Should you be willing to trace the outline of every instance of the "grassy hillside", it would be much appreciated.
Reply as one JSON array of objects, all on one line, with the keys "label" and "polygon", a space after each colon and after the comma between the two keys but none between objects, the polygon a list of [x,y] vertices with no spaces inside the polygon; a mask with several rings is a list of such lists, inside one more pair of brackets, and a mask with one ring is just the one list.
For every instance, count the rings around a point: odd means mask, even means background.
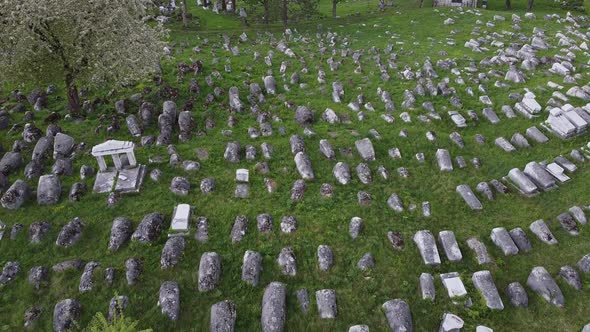
[{"label": "grassy hillside", "polygon": [[[317,22],[349,41],[351,49],[383,48],[393,43],[399,72],[407,65],[416,71],[428,56],[434,62],[449,57],[456,58],[459,69],[494,53],[475,53],[463,46],[478,19],[488,23],[497,13],[508,18],[487,31],[510,30],[510,12],[503,11],[503,2],[489,5],[499,11],[481,10],[481,17],[444,9],[418,8],[405,2],[384,14],[368,13],[366,1],[345,2],[338,7],[342,19],[314,21],[295,28],[312,40],[309,44],[295,42],[288,43],[295,53],[306,57],[309,74],[301,76],[309,88],[284,91],[278,71],[281,61],[289,61],[287,75],[302,68],[301,63],[275,51],[272,68],[284,99],[314,109],[317,121],[313,128],[317,135],[303,138],[317,178],[308,182],[303,202],[290,201],[291,186],[299,178],[289,146],[289,136],[303,133],[279,96],[269,96],[261,108],[284,120],[273,124],[273,136],[250,139],[246,129],[257,126],[255,117],[248,109],[239,115],[231,137],[223,136],[229,114],[226,95],[205,107],[205,97],[214,90],[203,79],[217,69],[224,77],[214,84],[226,90],[236,85],[245,104],[248,90],[244,82],[256,81],[260,84],[269,67],[252,61],[254,50],[266,55],[269,49],[267,30],[280,37],[280,25],[242,27],[236,18],[204,12],[190,1],[191,12],[199,18],[199,28],[183,31],[178,22],[170,25],[174,57],[164,62],[165,81],[179,89],[178,109],[189,99],[188,85],[192,76],[176,82],[176,62],[200,59],[205,65],[204,73],[196,78],[202,87],[192,110],[198,130],[207,134],[184,143],[173,141],[184,160],[197,160],[196,149],[205,147],[210,153],[197,173],[188,173],[167,163],[166,147],[154,146],[135,149],[138,161],[146,165],[150,156],[162,155],[166,163],[148,166],[148,172],[156,166],[165,173],[158,184],[147,177],[139,194],[125,195],[114,208],[106,208],[106,195],[87,193],[80,202],[68,202],[66,190],[79,179],[77,172],[82,165],[97,165],[87,152],[74,159],[75,175],[62,178],[63,197],[56,206],[38,206],[33,199],[16,211],[0,210],[0,219],[7,224],[21,223],[26,226],[16,240],[0,240],[0,265],[15,260],[22,265],[17,280],[0,290],[0,329],[21,330],[24,310],[35,304],[44,308],[37,330],[50,330],[54,303],[65,298],[76,298],[84,305],[80,326],[85,326],[97,311],[105,312],[113,294],[130,296],[128,315],[140,321],[140,327],[161,331],[202,331],[208,329],[210,305],[228,298],[237,304],[236,331],[259,331],[263,288],[271,281],[284,281],[288,287],[286,331],[345,331],[353,324],[368,324],[372,331],[387,331],[387,323],[380,306],[389,299],[402,298],[411,305],[416,331],[436,331],[444,312],[454,313],[465,319],[467,332],[482,324],[499,331],[577,331],[588,322],[590,276],[583,275],[584,290],[578,292],[556,277],[566,299],[566,307],[559,310],[528,289],[530,305],[527,309],[510,307],[504,288],[514,280],[525,284],[532,267],[542,265],[555,277],[562,265],[573,265],[590,250],[588,226],[583,227],[579,236],[571,236],[561,229],[555,217],[572,206],[589,204],[590,167],[582,163],[570,182],[553,191],[529,199],[513,192],[490,202],[482,198],[484,211],[472,212],[455,192],[455,186],[465,183],[474,188],[477,183],[503,177],[514,167],[522,168],[530,161],[551,160],[589,142],[587,136],[565,141],[551,135],[548,143],[507,154],[492,143],[496,137],[508,137],[540,123],[544,119],[507,119],[500,110],[501,105],[515,105],[507,96],[512,92],[523,93],[525,86],[535,92],[541,105],[551,97],[551,89],[542,89],[550,79],[561,84],[562,79],[540,68],[528,74],[528,82],[501,89],[487,83],[500,123],[492,126],[481,114],[482,103],[465,93],[465,87],[453,83],[464,104],[462,111],[475,110],[481,119],[460,130],[466,145],[461,149],[449,140],[449,134],[457,130],[446,113],[453,109],[446,97],[418,97],[411,123],[404,123],[398,116],[403,90],[415,88],[415,82],[399,80],[390,69],[392,80],[382,83],[371,55],[363,56],[364,73],[358,76],[349,57],[337,72],[328,71],[327,56],[318,53]],[[209,218],[209,241],[201,245],[191,235],[180,263],[174,270],[162,271],[159,265],[165,234],[152,246],[130,243],[114,254],[106,250],[113,219],[118,216],[130,217],[136,227],[145,214],[159,210],[169,218],[178,202],[196,206],[195,215]],[[324,159],[317,150],[320,139],[327,138],[335,148],[337,159],[355,167],[361,160],[356,151],[351,158],[340,155],[338,148],[353,147],[356,139],[368,137],[372,127],[381,134],[382,140],[372,139],[378,160],[370,163],[374,183],[363,186],[355,175],[348,186],[338,185],[331,172],[336,161]],[[103,130],[111,119],[101,120],[99,114],[114,113],[114,102],[154,85],[148,81],[133,88],[117,90],[107,97],[108,87],[91,93],[92,97],[106,97],[108,101],[80,123],[59,121],[64,132],[90,147],[109,138],[132,140],[121,118],[121,131],[111,136]],[[464,257],[460,264],[446,261],[434,270],[424,265],[411,238],[417,230],[454,230]],[[35,265],[49,266],[73,258],[99,261],[94,290],[81,294],[78,290],[81,272],[51,273],[49,284],[37,291],[27,282],[28,270]],[[330,287],[337,292],[338,316],[335,320],[320,320],[313,295],[311,310],[306,316],[298,308],[294,292],[303,286],[311,292]],[[397,108],[395,124],[387,124],[379,117],[382,112],[368,113],[363,123],[345,105],[362,92],[375,105],[381,105],[376,94],[378,86],[391,93]],[[531,253],[505,258],[489,237],[492,227],[525,228],[534,247]],[[216,251],[222,259],[222,281],[217,289],[206,294],[197,291],[198,267],[202,252]],[[489,310],[470,280],[473,272],[490,269],[506,306],[502,312]],[[181,310],[179,322],[169,322],[157,305],[160,284],[171,279],[180,284]],[[458,271],[475,304],[470,308],[454,305],[446,294],[437,274]],[[263,271],[259,287],[250,287],[240,280],[243,254],[247,250],[259,251],[263,257]],[[556,33],[565,29],[554,20],[543,21],[543,13],[555,10],[553,4],[537,3],[537,20],[523,20],[521,32],[530,35],[534,27],[543,27],[551,44],[557,45]],[[453,157],[481,158],[482,168],[469,167],[448,173],[439,172],[434,155],[438,148],[447,148]],[[82,241],[68,250],[54,244],[61,227],[75,216],[86,222]],[[257,147],[258,160],[229,164],[222,157],[227,142],[236,140]],[[279,184],[276,193],[268,194],[254,164],[261,160],[260,143],[267,142],[275,147],[268,176]],[[396,213],[387,207],[386,200],[394,191],[408,204],[432,203],[432,218],[423,218],[418,210]],[[282,247],[293,246],[299,270],[296,277],[284,277],[275,262]],[[528,229],[530,222],[545,218],[560,243],[552,248],[538,241]],[[495,262],[480,267],[464,242],[473,235],[485,243]],[[233,199],[235,169],[248,168],[251,174],[250,199]],[[42,219],[52,223],[52,228],[42,245],[28,244],[27,226]],[[145,270],[137,286],[126,285],[124,263],[129,257],[141,257]],[[418,278],[423,271],[435,275],[437,294],[435,302],[421,300]],[[332,246],[336,265],[328,272],[319,272],[316,259],[317,246],[323,244]],[[50,97],[49,109],[35,114],[35,124],[44,130],[43,120],[52,110],[64,114],[64,90]],[[230,242],[230,232],[236,215],[247,215],[249,222],[245,238],[235,245]],[[425,125],[415,117],[423,112],[418,105],[430,99],[444,119]],[[351,118],[352,124],[329,125],[318,118],[327,106]],[[172,177],[180,175],[188,178],[192,189],[187,197],[179,197],[168,190]],[[219,47],[226,32],[235,44],[244,29],[250,41],[239,45],[241,55],[235,56]],[[273,232],[264,236],[256,230],[256,215],[269,212],[274,218]],[[293,235],[282,234],[279,225],[281,216],[295,215],[300,227]],[[329,84],[336,79],[345,85],[346,95],[342,104],[332,103]],[[349,220],[356,215],[366,222],[360,238],[351,241],[348,231]],[[399,230],[407,241],[404,251],[393,251],[385,233]],[[368,251],[374,255],[377,267],[365,273],[356,269],[356,262]],[[198,190],[201,179],[215,177],[215,192],[205,196]],[[8,151],[21,133],[0,132],[0,144]],[[116,282],[111,289],[102,280],[106,266],[117,268]],[[323,182],[334,184],[334,198],[322,199],[318,192]],[[358,206],[357,191],[369,191],[373,198],[371,206]],[[326,71],[328,84],[323,92],[316,79],[318,65]],[[394,146],[401,150],[402,160],[391,159],[386,152]],[[381,180],[376,171],[378,165],[388,168],[390,180]],[[143,97],[161,109],[162,101],[152,92]],[[396,169],[403,166],[409,168],[410,178],[399,178]],[[473,139],[476,132],[486,136],[486,144],[480,147]],[[190,49],[203,43],[205,38],[210,42],[199,55]],[[439,138],[434,144],[426,140],[425,133],[433,130]],[[413,156],[422,151],[427,161],[420,165]],[[451,72],[436,68],[440,77],[455,78]],[[216,121],[215,129],[205,130],[207,117]],[[22,114],[11,114],[13,123],[23,123]],[[445,17],[454,17],[455,25],[442,25]],[[523,4],[513,3],[516,13],[523,15]],[[233,72],[225,74],[223,65],[229,60]],[[143,134],[158,135],[155,124]],[[320,9],[328,15],[330,6],[322,1]],[[33,145],[22,153],[28,163]],[[588,57],[580,51],[578,63],[586,63]],[[361,18],[345,18],[356,11],[362,12]],[[286,136],[278,134],[278,126],[286,127]],[[24,178],[20,169],[10,180]],[[407,139],[398,135],[403,128],[409,133]],[[254,43],[260,31],[264,44]],[[135,114],[140,105],[132,103],[130,109]],[[448,37],[456,41],[456,46],[447,46]],[[104,127],[98,134],[93,133],[98,124]],[[7,90],[20,82],[7,82]],[[93,179],[83,181],[92,189]],[[2,105],[10,110],[13,100]],[[577,106],[586,104],[572,99]]]}]

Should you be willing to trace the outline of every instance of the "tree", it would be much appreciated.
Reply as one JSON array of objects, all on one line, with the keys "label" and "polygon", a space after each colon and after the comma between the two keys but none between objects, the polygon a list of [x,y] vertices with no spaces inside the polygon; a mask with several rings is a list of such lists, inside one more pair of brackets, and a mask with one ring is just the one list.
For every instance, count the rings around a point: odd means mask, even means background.
[{"label": "tree", "polygon": [[181,7],[182,15],[183,27],[186,28],[188,27],[188,20],[187,9],[187,5],[186,0],[182,0]]},{"label": "tree", "polygon": [[81,107],[77,86],[100,86],[111,81],[124,86],[144,77],[154,71],[163,53],[165,31],[159,26],[149,27],[143,20],[147,13],[147,0],[15,0],[0,0],[0,79],[10,83],[29,80],[37,84],[52,83],[58,78],[62,79],[66,87],[69,107],[72,115],[79,116]]},{"label": "tree", "polygon": [[510,10],[511,8],[511,0],[505,0],[505,6],[507,10]]},{"label": "tree", "polygon": [[532,11],[534,0],[528,0],[527,10],[528,12]]},{"label": "tree", "polygon": [[281,14],[284,27],[285,28],[287,28],[288,24],[288,1],[290,0],[282,0],[282,7]]},{"label": "tree", "polygon": [[342,0],[332,0],[332,17],[335,18],[336,18],[337,14],[336,16],[336,12],[337,4]]}]

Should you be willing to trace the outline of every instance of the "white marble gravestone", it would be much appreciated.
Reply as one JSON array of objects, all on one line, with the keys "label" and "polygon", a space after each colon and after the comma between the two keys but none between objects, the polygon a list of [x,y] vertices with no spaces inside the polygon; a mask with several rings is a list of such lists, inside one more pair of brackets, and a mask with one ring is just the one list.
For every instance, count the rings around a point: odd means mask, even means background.
[{"label": "white marble gravestone", "polygon": [[180,232],[188,232],[190,225],[191,213],[191,209],[190,205],[186,204],[180,204],[175,207],[171,223],[170,231],[174,232],[168,235],[170,236],[183,234]]}]

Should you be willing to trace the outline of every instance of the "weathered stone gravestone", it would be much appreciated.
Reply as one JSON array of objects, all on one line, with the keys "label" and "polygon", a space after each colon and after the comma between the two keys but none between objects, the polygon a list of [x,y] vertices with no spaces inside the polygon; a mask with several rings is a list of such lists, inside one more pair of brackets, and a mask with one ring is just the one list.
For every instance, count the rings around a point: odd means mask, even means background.
[{"label": "weathered stone gravestone", "polygon": [[261,319],[262,331],[265,332],[283,332],[286,319],[286,292],[287,292],[285,284],[278,282],[272,282],[265,289],[262,301]]},{"label": "weathered stone gravestone", "polygon": [[486,302],[487,307],[491,309],[503,310],[504,306],[490,272],[488,271],[478,271],[473,274],[472,279],[474,285],[479,291],[483,297]]},{"label": "weathered stone gravestone", "polygon": [[527,280],[527,285],[535,292],[541,296],[550,303],[555,305],[562,308],[565,304],[565,300],[561,290],[553,278],[545,268],[540,266],[538,266],[533,268]]},{"label": "weathered stone gravestone", "polygon": [[385,302],[382,307],[385,314],[389,327],[393,331],[402,331],[413,332],[413,320],[411,311],[409,305],[404,301],[400,299],[396,299]]},{"label": "weathered stone gravestone", "polygon": [[420,253],[425,265],[434,266],[440,265],[441,261],[436,244],[435,238],[429,230],[421,230],[414,235],[413,239],[420,252]]}]

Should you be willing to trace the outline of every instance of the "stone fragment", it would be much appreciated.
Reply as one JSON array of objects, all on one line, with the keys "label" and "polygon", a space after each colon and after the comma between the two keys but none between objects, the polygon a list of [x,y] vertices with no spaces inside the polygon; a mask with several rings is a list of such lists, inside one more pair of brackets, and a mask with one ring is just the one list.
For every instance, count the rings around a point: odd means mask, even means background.
[{"label": "stone fragment", "polygon": [[353,240],[357,238],[360,234],[363,228],[363,221],[361,218],[357,217],[352,217],[349,226],[349,233],[351,237]]},{"label": "stone fragment", "polygon": [[242,273],[241,277],[243,281],[252,286],[257,286],[259,282],[260,274],[262,270],[262,256],[260,253],[249,250],[248,249],[245,253],[243,258]]},{"label": "stone fragment", "polygon": [[283,275],[294,277],[297,273],[297,264],[293,249],[290,247],[286,247],[281,249],[281,251],[277,259],[277,262],[280,268]]},{"label": "stone fragment", "polygon": [[404,301],[400,299],[395,299],[387,301],[383,304],[382,308],[385,314],[389,327],[392,332],[413,332],[413,323],[412,314],[409,305]]},{"label": "stone fragment", "polygon": [[449,298],[453,299],[453,298],[465,296],[468,293],[459,275],[459,273],[455,272],[451,272],[449,273],[445,273],[440,275],[440,277],[444,287],[446,288]]},{"label": "stone fragment", "polygon": [[369,332],[369,326],[367,325],[354,325],[349,328],[348,332]]},{"label": "stone fragment", "polygon": [[49,276],[49,271],[47,267],[41,266],[35,266],[30,269],[28,279],[29,283],[36,289],[38,290],[47,280]]},{"label": "stone fragment", "polygon": [[334,176],[340,184],[345,185],[349,183],[351,177],[350,174],[350,170],[347,164],[343,162],[337,162],[333,169],[333,174]]},{"label": "stone fragment", "polygon": [[54,332],[64,332],[73,329],[78,325],[81,314],[82,308],[81,303],[74,299],[66,299],[56,303],[54,308],[53,315],[53,328]]},{"label": "stone fragment", "polygon": [[28,235],[30,244],[37,244],[41,242],[45,237],[51,228],[51,224],[45,221],[41,221],[39,222],[35,222],[30,225]]},{"label": "stone fragment", "polygon": [[82,237],[82,232],[85,226],[84,222],[79,218],[76,217],[69,222],[65,225],[63,227],[58,235],[56,242],[56,245],[68,248],[74,245],[80,241]]},{"label": "stone fragment", "polygon": [[363,139],[355,141],[355,145],[359,154],[363,160],[367,161],[371,161],[375,160],[375,152],[371,141],[368,137]]},{"label": "stone fragment", "polygon": [[113,252],[116,251],[129,240],[133,231],[132,224],[130,220],[126,218],[122,217],[118,217],[114,219],[112,224],[110,237],[108,245],[108,249]]},{"label": "stone fragment", "polygon": [[413,240],[418,248],[420,253],[425,265],[434,266],[440,265],[441,261],[440,258],[434,237],[429,230],[420,230],[414,235]]},{"label": "stone fragment", "polygon": [[483,206],[479,200],[475,195],[469,186],[465,184],[456,187],[457,192],[463,199],[472,210],[482,210]]},{"label": "stone fragment", "polygon": [[172,179],[170,187],[170,190],[174,193],[178,195],[184,196],[188,195],[188,193],[190,189],[190,184],[188,180],[184,177],[178,176]]},{"label": "stone fragment", "polygon": [[528,307],[528,296],[523,286],[518,282],[511,282],[507,287],[506,292],[511,304],[516,307]]},{"label": "stone fragment", "polygon": [[166,269],[171,268],[175,266],[179,263],[180,259],[183,254],[185,246],[185,241],[184,237],[180,236],[175,236],[169,238],[166,242],[162,250],[160,264],[161,269]]},{"label": "stone fragment", "polygon": [[582,283],[580,277],[578,273],[572,266],[567,265],[560,268],[559,275],[563,280],[575,289],[577,290],[581,290],[582,288]]},{"label": "stone fragment", "polygon": [[79,290],[81,293],[86,292],[92,290],[94,285],[93,278],[94,270],[98,268],[100,265],[100,263],[92,261],[93,262],[89,262],[85,265],[83,273],[81,277],[79,286]]},{"label": "stone fragment", "polygon": [[403,212],[404,209],[403,202],[397,193],[392,193],[389,197],[387,201],[388,206],[394,211],[399,213]]},{"label": "stone fragment", "polygon": [[180,309],[180,290],[179,286],[176,282],[172,281],[166,281],[161,284],[159,292],[158,306],[160,306],[162,314],[168,318],[173,321],[177,321],[179,319]]},{"label": "stone fragment", "polygon": [[486,302],[487,307],[491,309],[502,310],[504,309],[504,306],[490,272],[486,270],[482,271],[478,271],[473,274],[472,279],[474,286],[478,289],[480,293],[483,297]]},{"label": "stone fragment", "polygon": [[299,306],[303,313],[306,314],[308,313],[310,304],[309,298],[309,294],[307,290],[308,289],[302,288],[304,289],[298,289],[295,293]]},{"label": "stone fragment", "polygon": [[141,261],[139,259],[135,258],[130,258],[125,261],[126,273],[126,279],[129,286],[135,285],[138,281],[141,274],[143,270],[143,265]]},{"label": "stone fragment", "polygon": [[518,248],[520,252],[527,253],[525,252],[529,252],[533,249],[532,248],[531,244],[525,232],[522,228],[518,227],[513,229],[509,232],[510,236]]},{"label": "stone fragment", "polygon": [[439,327],[438,332],[460,332],[464,325],[464,321],[458,316],[450,313],[444,313],[443,316],[441,323]]},{"label": "stone fragment", "polygon": [[17,275],[20,271],[20,263],[12,261],[8,261],[4,266],[0,275],[0,287],[6,286],[8,284],[12,282],[13,282]]},{"label": "stone fragment", "polygon": [[590,273],[590,254],[586,254],[578,261],[577,265],[581,272],[586,273]]},{"label": "stone fragment", "polygon": [[144,216],[144,217],[133,234],[132,235],[131,240],[146,244],[153,243],[160,235],[161,231],[164,226],[164,215],[158,212],[154,212]]},{"label": "stone fragment", "polygon": [[501,249],[505,256],[514,255],[518,254],[519,250],[506,229],[502,227],[498,227],[493,229],[490,236],[492,240],[496,246]]},{"label": "stone fragment", "polygon": [[116,296],[110,299],[108,310],[108,321],[111,322],[116,319],[121,319],[124,315],[125,310],[128,306],[129,302],[129,298],[126,296]]},{"label": "stone fragment", "polygon": [[52,270],[59,273],[64,272],[70,270],[79,270],[83,267],[83,262],[79,259],[75,259],[71,260],[68,260],[60,262],[52,266]]},{"label": "stone fragment", "polygon": [[403,236],[400,232],[394,231],[389,231],[388,230],[387,235],[388,240],[392,246],[395,250],[403,250],[405,245]]},{"label": "stone fragment", "polygon": [[336,318],[337,314],[336,292],[332,289],[324,289],[316,291],[316,302],[318,310],[319,317],[322,319],[332,319]]},{"label": "stone fragment", "polygon": [[233,243],[239,242],[242,240],[246,233],[247,229],[247,223],[248,221],[246,217],[242,215],[238,215],[240,216],[237,216],[232,227],[230,238],[231,237],[232,244]]},{"label": "stone fragment", "polygon": [[28,185],[24,181],[19,179],[12,184],[9,189],[5,191],[3,196],[0,199],[0,203],[4,208],[13,210],[19,208],[32,194],[31,190]]},{"label": "stone fragment", "polygon": [[433,301],[435,300],[436,292],[434,284],[434,278],[431,274],[427,273],[422,273],[420,276],[420,287],[422,296],[422,300],[429,299]]},{"label": "stone fragment", "polygon": [[216,288],[220,280],[221,272],[221,261],[220,257],[217,253],[213,252],[206,252],[202,254],[199,265],[198,280],[198,290],[201,292],[207,292],[212,290]]},{"label": "stone fragment", "polygon": [[24,328],[27,329],[33,329],[36,323],[40,317],[42,312],[41,308],[37,306],[34,306],[27,309],[24,314]]},{"label": "stone fragment", "polygon": [[319,268],[322,271],[327,271],[332,267],[334,258],[333,257],[332,249],[329,246],[325,245],[319,245],[317,251],[317,257]]},{"label": "stone fragment", "polygon": [[261,323],[263,332],[283,332],[286,318],[286,287],[283,283],[277,282],[272,282],[267,287],[264,292],[262,303]]},{"label": "stone fragment", "polygon": [[301,177],[305,180],[313,180],[314,178],[314,173],[311,165],[311,161],[309,157],[303,152],[298,152],[295,156],[294,160],[298,171]]},{"label": "stone fragment", "polygon": [[565,303],[565,300],[561,290],[552,277],[547,271],[544,267],[538,266],[533,268],[527,280],[527,284],[531,289],[550,303],[559,307],[563,307]]},{"label": "stone fragment", "polygon": [[226,300],[214,304],[211,306],[210,317],[210,325],[209,332],[233,332],[235,329],[235,322],[237,317],[237,313],[236,306],[232,301]]},{"label": "stone fragment", "polygon": [[363,271],[369,270],[374,268],[375,264],[375,260],[372,254],[370,253],[365,253],[357,263],[357,268]]},{"label": "stone fragment", "polygon": [[536,235],[538,239],[545,243],[549,245],[554,245],[558,243],[557,239],[554,236],[551,231],[548,227],[544,220],[540,219],[530,224],[529,229]]}]

